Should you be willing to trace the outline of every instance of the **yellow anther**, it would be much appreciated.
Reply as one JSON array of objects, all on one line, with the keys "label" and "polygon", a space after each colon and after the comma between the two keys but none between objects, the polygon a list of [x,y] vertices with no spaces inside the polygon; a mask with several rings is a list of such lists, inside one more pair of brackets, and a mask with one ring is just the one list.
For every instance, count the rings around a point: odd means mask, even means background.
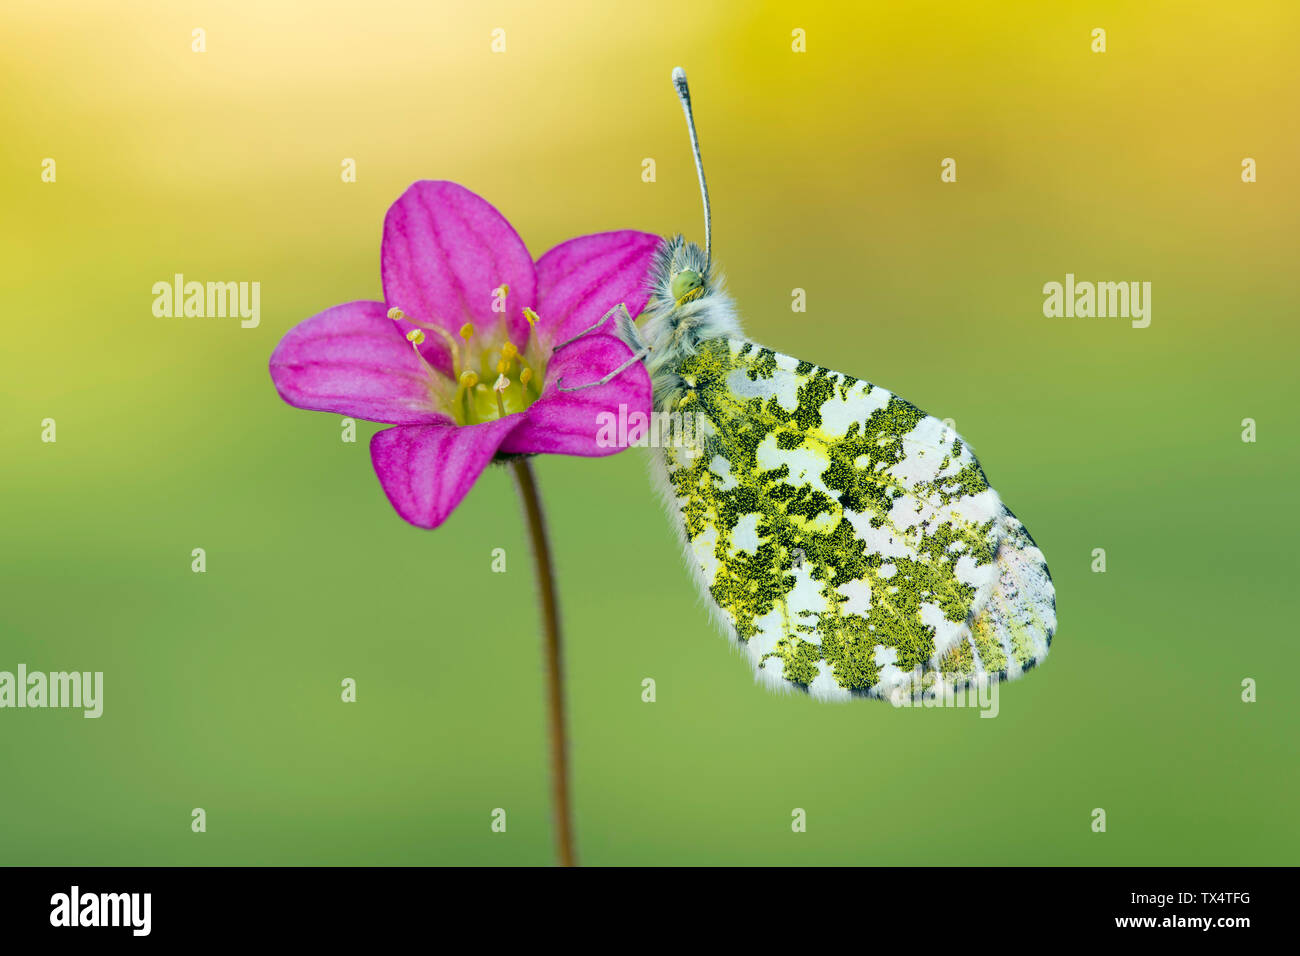
[{"label": "yellow anther", "polygon": [[527,386],[533,377],[533,373],[531,368],[526,367],[522,369],[519,377],[521,386]]},{"label": "yellow anther", "polygon": [[497,370],[500,376],[504,376],[509,369],[510,363],[503,358],[497,364]]},{"label": "yellow anther", "polygon": [[395,321],[405,320],[407,317],[399,308],[394,307],[388,310],[387,315],[388,318]]},{"label": "yellow anther", "polygon": [[502,346],[501,352],[502,354],[502,358],[508,362],[518,355],[518,349],[512,342],[508,341]]},{"label": "yellow anther", "polygon": [[411,343],[415,355],[427,375],[432,377],[436,374],[423,355],[420,351],[419,346],[423,344],[425,340],[425,333],[419,329],[413,329],[406,334],[406,339]]},{"label": "yellow anther", "polygon": [[507,283],[503,283],[494,290],[494,294],[503,298],[509,295],[509,287]]},{"label": "yellow anther", "polygon": [[475,331],[472,322],[468,322],[463,325],[459,331],[460,337],[467,342],[471,339]]},{"label": "yellow anther", "polygon": [[528,307],[524,307],[523,313],[530,325],[530,328],[534,327],[539,320],[538,314],[532,309]]},{"label": "yellow anther", "polygon": [[469,369],[461,373],[459,381],[461,386],[467,389],[470,389],[477,385],[479,380],[477,374]]}]

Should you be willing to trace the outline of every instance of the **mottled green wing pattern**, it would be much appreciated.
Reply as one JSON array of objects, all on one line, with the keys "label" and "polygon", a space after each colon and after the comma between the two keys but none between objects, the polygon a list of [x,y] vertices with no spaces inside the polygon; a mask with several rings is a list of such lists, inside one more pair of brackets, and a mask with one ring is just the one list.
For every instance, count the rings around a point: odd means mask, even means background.
[{"label": "mottled green wing pattern", "polygon": [[737,340],[718,339],[705,343],[679,367],[685,387],[665,411],[695,418],[689,441],[663,449],[661,478],[667,504],[680,518],[689,564],[729,633],[744,649],[762,682],[772,687],[803,690],[823,699],[916,695],[982,678],[1014,678],[1045,656],[1056,624],[1054,592],[1042,553],[992,489],[968,446],[950,427],[877,386]]}]

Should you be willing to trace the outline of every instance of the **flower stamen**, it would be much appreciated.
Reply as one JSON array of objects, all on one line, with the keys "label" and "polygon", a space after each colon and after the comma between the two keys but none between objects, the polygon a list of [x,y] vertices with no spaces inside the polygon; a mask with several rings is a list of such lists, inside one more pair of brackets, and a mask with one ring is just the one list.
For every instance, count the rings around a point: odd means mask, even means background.
[{"label": "flower stamen", "polygon": [[504,392],[509,387],[510,383],[509,379],[503,374],[500,374],[493,387],[495,394],[500,417],[504,418],[506,414],[503,399]]},{"label": "flower stamen", "polygon": [[406,334],[406,339],[411,343],[413,351],[423,367],[430,376],[434,376],[434,371],[422,354],[419,347],[425,340],[425,335],[423,331],[419,329],[413,329]]},{"label": "flower stamen", "polygon": [[[433,331],[439,335],[447,345],[452,359],[454,374],[459,376],[462,365],[462,361],[460,351],[455,341],[445,329],[440,326],[424,323],[412,318],[397,307],[392,307],[387,314],[388,318],[397,321],[405,321],[423,330]],[[408,341],[413,341],[408,333]],[[423,343],[423,337],[419,342]]]},{"label": "flower stamen", "polygon": [[466,422],[471,421],[472,394],[479,381],[478,375],[473,370],[465,370],[458,376],[458,387],[455,402],[464,416]]}]

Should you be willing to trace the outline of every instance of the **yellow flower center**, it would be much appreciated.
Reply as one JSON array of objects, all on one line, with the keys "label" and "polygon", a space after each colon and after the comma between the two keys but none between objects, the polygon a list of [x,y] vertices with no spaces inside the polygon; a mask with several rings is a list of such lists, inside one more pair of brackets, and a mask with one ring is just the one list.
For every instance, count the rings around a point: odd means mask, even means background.
[{"label": "yellow flower center", "polygon": [[[466,323],[459,331],[459,343],[443,327],[418,322],[397,308],[390,308],[387,316],[394,321],[403,321],[419,327],[407,333],[406,337],[430,377],[430,387],[436,401],[462,426],[494,420],[524,410],[539,398],[544,375],[544,365],[540,373],[533,368],[540,363],[540,354],[525,355],[509,338],[497,344],[478,335],[473,323]],[[447,345],[453,365],[453,376],[450,382],[429,366],[419,349],[426,340],[425,330],[439,335]],[[524,309],[531,330],[538,316],[530,309]]]}]

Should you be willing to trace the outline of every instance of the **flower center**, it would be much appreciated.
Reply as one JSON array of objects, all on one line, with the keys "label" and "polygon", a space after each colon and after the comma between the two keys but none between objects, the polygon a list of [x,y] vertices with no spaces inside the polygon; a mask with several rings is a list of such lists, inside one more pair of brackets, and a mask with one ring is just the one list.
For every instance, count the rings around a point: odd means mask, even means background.
[{"label": "flower center", "polygon": [[[443,327],[419,322],[395,307],[388,311],[388,318],[418,326],[405,335],[430,378],[430,386],[435,398],[460,426],[491,421],[524,410],[539,398],[544,378],[544,367],[538,350],[532,347],[525,354],[509,339],[502,322],[499,342],[488,335],[479,334],[472,323],[466,323],[459,331],[459,343]],[[453,377],[451,381],[430,366],[419,349],[426,340],[426,331],[439,335],[448,347],[453,367]],[[536,341],[533,330],[539,317],[531,308],[524,308],[524,314],[530,324],[530,344]],[[499,297],[502,302],[509,288],[502,285]],[[534,370],[540,366],[541,374]]]}]

